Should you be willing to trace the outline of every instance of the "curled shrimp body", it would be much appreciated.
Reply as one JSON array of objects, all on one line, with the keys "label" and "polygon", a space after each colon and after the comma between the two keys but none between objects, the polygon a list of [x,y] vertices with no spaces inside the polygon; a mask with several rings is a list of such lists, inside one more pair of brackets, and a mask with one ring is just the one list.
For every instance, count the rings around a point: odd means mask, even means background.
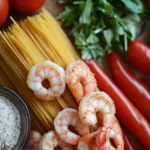
[{"label": "curled shrimp body", "polygon": [[[73,145],[77,145],[79,141],[80,137],[81,134],[83,136],[88,134],[89,132],[89,126],[85,125],[82,124],[79,118],[79,115],[77,110],[69,108],[67,108],[65,109],[60,112],[59,112],[54,121],[55,130],[59,136],[61,140],[69,144]],[[69,125],[73,126],[77,130],[80,135],[78,135],[72,132],[68,129]]]},{"label": "curled shrimp body", "polygon": [[[65,82],[65,72],[63,68],[52,62],[48,60],[43,62],[42,62],[33,66],[28,74],[27,79],[27,83],[29,88],[32,89],[36,97],[37,97],[42,100],[49,101],[47,100],[51,100],[59,96],[64,92],[66,83]],[[47,89],[42,85],[42,81],[46,80],[44,79],[47,79],[49,83],[50,87]]]},{"label": "curled shrimp body", "polygon": [[93,92],[89,94],[84,97],[83,98],[80,103],[79,106],[79,115],[80,119],[83,124],[93,125],[94,126],[97,122],[97,118],[96,114],[97,112],[101,114],[104,118],[106,116],[104,115],[111,113],[111,114],[115,114],[115,107],[113,102],[111,98],[104,92]]},{"label": "curled shrimp body", "polygon": [[72,149],[71,145],[65,143],[60,140],[57,134],[53,131],[49,131],[48,133],[44,134],[44,135],[41,140],[39,145],[39,149],[37,150],[55,150],[53,149],[58,146],[62,149],[60,150],[72,150]]},{"label": "curled shrimp body", "polygon": [[28,144],[26,148],[26,150],[31,150],[29,149],[33,150],[31,149],[38,150],[39,144],[42,137],[42,135],[37,131],[31,131],[30,138]]},{"label": "curled shrimp body", "polygon": [[91,133],[85,136],[80,138],[78,145],[77,149],[78,147],[78,150],[96,150],[95,139],[95,138],[99,133],[101,131],[98,130],[96,131]]},{"label": "curled shrimp body", "polygon": [[66,67],[66,82],[70,90],[78,103],[79,103],[83,96],[84,96],[89,93],[93,92],[97,90],[97,83],[95,77],[94,79],[94,74],[90,71],[89,67],[82,61],[75,61],[71,63]]},{"label": "curled shrimp body", "polygon": [[[79,141],[78,148],[78,150],[97,150],[92,148],[94,147],[92,146],[96,147],[94,146],[95,144],[94,140],[92,140],[88,142],[83,141]],[[93,137],[93,139],[94,139],[94,138]]]},{"label": "curled shrimp body", "polygon": [[[124,143],[122,131],[118,121],[117,122],[117,117],[116,119],[115,115],[109,114],[108,113],[104,120],[105,127],[107,128],[108,127],[106,126],[111,127],[108,134],[107,134],[105,138],[103,135],[103,139],[106,139],[103,141],[99,141],[101,140],[100,136],[101,138],[102,133],[105,133],[105,130],[101,129],[101,133],[100,131],[99,136],[98,134],[96,140],[97,142],[95,143],[98,143],[98,141],[102,143],[101,146],[102,147],[103,147],[107,150],[124,150]],[[110,140],[114,142],[113,143],[115,144],[115,148],[111,143]]]},{"label": "curled shrimp body", "polygon": [[[113,140],[115,144],[116,148],[116,150],[124,150],[124,141],[122,132],[121,128],[117,119],[114,115],[108,115],[106,121],[108,121],[109,120],[112,124],[112,129],[110,131],[108,137],[109,135],[109,139]],[[111,150],[110,147],[113,147],[111,144],[107,146],[106,144],[106,146],[107,148]]]}]

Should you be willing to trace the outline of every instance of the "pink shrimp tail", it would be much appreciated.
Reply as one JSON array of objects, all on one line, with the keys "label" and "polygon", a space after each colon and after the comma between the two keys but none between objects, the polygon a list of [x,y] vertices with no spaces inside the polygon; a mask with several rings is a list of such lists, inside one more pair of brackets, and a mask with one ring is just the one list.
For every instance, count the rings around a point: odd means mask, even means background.
[{"label": "pink shrimp tail", "polygon": [[98,144],[98,150],[104,150],[104,146],[106,142],[106,132],[105,132],[101,134],[100,137]]},{"label": "pink shrimp tail", "polygon": [[100,138],[98,144],[98,150],[104,150],[104,147],[108,137],[109,131],[110,133],[110,128],[107,128],[106,131],[102,131],[101,136],[100,134]]},{"label": "pink shrimp tail", "polygon": [[95,137],[99,132],[100,131],[96,131],[94,132],[89,134],[85,136],[80,138],[81,141],[87,142],[87,143]]}]

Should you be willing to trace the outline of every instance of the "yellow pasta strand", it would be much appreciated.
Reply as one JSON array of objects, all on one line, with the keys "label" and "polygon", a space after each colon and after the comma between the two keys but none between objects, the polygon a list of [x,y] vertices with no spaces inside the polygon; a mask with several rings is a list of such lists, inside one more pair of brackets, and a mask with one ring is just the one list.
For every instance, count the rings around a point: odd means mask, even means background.
[{"label": "yellow pasta strand", "polygon": [[46,132],[53,129],[53,122],[58,112],[67,107],[77,108],[76,102],[74,100],[71,93],[67,88],[62,96],[52,101],[45,102],[36,98],[33,93],[28,87],[26,82],[26,78],[28,73],[32,66],[40,62],[48,59],[52,61],[65,68],[67,64],[75,60],[80,59],[79,55],[73,47],[63,30],[61,28],[59,24],[51,14],[48,11],[44,10],[41,13],[32,17],[28,17],[27,19],[23,20],[18,23],[12,18],[13,24],[9,27],[7,31],[0,32],[0,84],[2,84],[16,90],[23,98],[29,109],[31,115],[32,121],[32,129],[38,130],[42,133]]}]

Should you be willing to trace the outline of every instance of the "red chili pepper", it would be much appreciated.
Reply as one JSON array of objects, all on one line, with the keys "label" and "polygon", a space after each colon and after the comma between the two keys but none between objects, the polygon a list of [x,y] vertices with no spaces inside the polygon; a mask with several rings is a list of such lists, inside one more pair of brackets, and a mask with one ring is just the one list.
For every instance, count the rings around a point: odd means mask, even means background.
[{"label": "red chili pepper", "polygon": [[135,40],[129,44],[129,46],[127,54],[128,62],[135,66],[138,69],[146,73],[150,73],[150,47],[143,42],[139,40]]},{"label": "red chili pepper", "polygon": [[142,143],[130,132],[127,128],[121,125],[122,130],[124,138],[124,144],[125,142],[124,150],[138,150],[136,149],[141,150],[146,150],[146,149]]},{"label": "red chili pepper", "polygon": [[143,77],[139,79],[141,80],[141,81],[147,85],[150,86],[150,78],[145,78]]},{"label": "red chili pepper", "polygon": [[115,82],[119,87],[125,94],[133,103],[143,114],[149,121],[150,119],[150,94],[142,84],[136,78],[122,62],[118,55],[115,53],[113,52],[108,55],[109,57],[109,62],[112,74],[113,77]]},{"label": "red chili pepper", "polygon": [[130,140],[126,134],[127,133],[123,132],[125,145],[124,149],[127,150],[135,150],[135,149],[131,142],[130,141]]},{"label": "red chili pepper", "polygon": [[137,109],[127,98],[113,82],[104,72],[100,67],[97,62],[93,59],[89,59],[91,60],[86,60],[86,63],[94,74],[98,84],[99,89],[105,92],[110,95],[110,96],[113,100],[115,104],[117,115],[120,121],[134,134],[139,138],[146,147],[150,149],[150,126],[148,122],[144,117]]}]

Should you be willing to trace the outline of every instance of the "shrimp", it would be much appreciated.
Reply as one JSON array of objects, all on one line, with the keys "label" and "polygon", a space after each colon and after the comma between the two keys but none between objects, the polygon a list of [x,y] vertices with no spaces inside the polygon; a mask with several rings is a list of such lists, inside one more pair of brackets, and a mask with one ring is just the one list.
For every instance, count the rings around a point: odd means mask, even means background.
[{"label": "shrimp", "polygon": [[31,131],[29,142],[26,148],[26,150],[35,149],[33,150],[38,150],[38,148],[40,141],[42,137],[42,135],[37,131]]},{"label": "shrimp", "polygon": [[108,113],[115,114],[116,111],[115,108],[114,104],[111,98],[104,92],[93,92],[91,93],[90,93],[84,97],[83,98],[80,103],[79,106],[79,115],[80,119],[83,124],[93,125],[94,126],[97,122],[97,118],[96,113],[98,112],[104,116],[105,118],[105,114],[110,114]]},{"label": "shrimp", "polygon": [[98,130],[96,131],[91,133],[85,136],[80,138],[78,145],[78,150],[88,150],[95,149],[96,145],[95,147],[95,138],[97,135],[97,133],[98,135],[100,131]]},{"label": "shrimp", "polygon": [[105,139],[109,132],[112,126],[111,122],[109,125],[105,120],[107,119],[107,115],[110,114],[114,115],[116,112],[114,104],[111,98],[104,92],[93,92],[83,97],[79,105],[79,115],[80,119],[83,124],[91,125],[95,127],[95,126],[97,123],[97,117],[96,112],[98,115],[98,117],[100,117],[101,122],[99,121],[103,126],[104,133],[102,135],[100,140],[101,142],[106,141],[103,139]]},{"label": "shrimp", "polygon": [[[60,112],[59,112],[54,121],[54,125],[55,129],[61,140],[69,144],[73,145],[77,145],[79,141],[80,137],[81,134],[83,136],[84,136],[88,134],[89,134],[89,126],[87,125],[83,125],[80,120],[79,117],[78,111],[74,109],[70,108],[67,108],[65,109]],[[72,132],[68,129],[69,125],[70,125],[76,128],[76,129],[80,135],[75,134],[75,133]]]},{"label": "shrimp", "polygon": [[[78,146],[78,150],[124,150],[124,144],[122,132],[119,124],[115,116],[113,115],[109,115],[105,121],[106,122],[107,120],[108,124],[111,122],[112,125],[113,123],[113,126],[108,133],[104,131],[106,131],[101,125],[98,130],[83,137],[81,137]],[[111,143],[112,139],[113,140],[115,144],[115,148]],[[108,121],[109,118],[110,121]]]},{"label": "shrimp", "polygon": [[[115,144],[117,148],[115,149],[120,150],[124,150],[124,143],[123,136],[121,128],[117,119],[114,115],[108,115],[106,121],[109,120],[112,122],[113,126],[109,133],[109,138],[114,141]],[[110,145],[106,146],[109,150],[111,146],[112,147],[111,145],[109,146]]]},{"label": "shrimp", "polygon": [[[48,101],[58,97],[64,92],[66,84],[65,81],[65,72],[63,68],[54,63],[49,60],[42,62],[33,66],[27,76],[27,83],[29,88],[32,89],[36,97],[42,100]],[[49,83],[50,87],[47,89],[42,85],[42,81],[46,80],[44,79],[47,79]]]},{"label": "shrimp", "polygon": [[94,74],[90,71],[89,67],[82,61],[75,61],[71,63],[66,67],[66,82],[70,90],[78,103],[79,103],[83,96],[87,95],[88,93],[95,92],[97,89],[97,83],[95,77],[94,79]]},{"label": "shrimp", "polygon": [[57,132],[51,131],[47,132],[49,133],[44,134],[44,135],[41,140],[39,145],[39,149],[37,150],[54,150],[54,148],[58,146],[63,150],[72,150],[72,146],[68,144],[61,141],[56,133]]},{"label": "shrimp", "polygon": [[[105,130],[101,130],[101,131],[97,137],[100,143],[103,143],[98,146],[100,146],[99,148],[103,147],[107,150],[124,150],[124,143],[122,131],[118,121],[117,122],[117,117],[116,119],[115,115],[109,114],[105,117],[104,122],[105,126],[110,126],[108,127],[112,126],[109,132],[104,141],[101,141],[101,138],[100,138],[103,132],[105,133]],[[111,144],[110,140],[112,140],[114,142],[115,146],[115,147]],[[97,141],[96,143],[98,143]]]}]

